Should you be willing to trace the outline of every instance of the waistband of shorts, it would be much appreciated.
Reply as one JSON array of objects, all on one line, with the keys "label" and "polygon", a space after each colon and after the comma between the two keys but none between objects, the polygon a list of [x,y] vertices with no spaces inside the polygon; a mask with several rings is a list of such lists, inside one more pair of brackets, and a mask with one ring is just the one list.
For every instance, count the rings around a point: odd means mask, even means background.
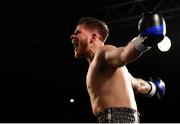
[{"label": "waistband of shorts", "polygon": [[112,113],[115,112],[119,111],[122,112],[135,113],[137,113],[138,116],[141,114],[136,110],[132,108],[126,107],[108,107],[110,108],[105,108],[105,109],[99,112],[96,112],[95,115],[97,117],[103,115],[101,114],[112,112]]}]

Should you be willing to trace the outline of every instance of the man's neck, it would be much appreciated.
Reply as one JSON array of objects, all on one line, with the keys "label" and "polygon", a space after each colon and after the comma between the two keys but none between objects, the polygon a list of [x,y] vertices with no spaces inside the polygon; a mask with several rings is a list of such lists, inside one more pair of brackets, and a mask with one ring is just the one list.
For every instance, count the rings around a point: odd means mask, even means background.
[{"label": "man's neck", "polygon": [[95,45],[89,49],[89,51],[86,57],[87,60],[89,64],[91,63],[94,57],[96,52],[99,48],[104,46],[104,44],[98,44],[96,45]]},{"label": "man's neck", "polygon": [[89,64],[92,62],[93,58],[94,58],[95,52],[90,49],[87,55],[85,56],[87,57],[85,57]]}]

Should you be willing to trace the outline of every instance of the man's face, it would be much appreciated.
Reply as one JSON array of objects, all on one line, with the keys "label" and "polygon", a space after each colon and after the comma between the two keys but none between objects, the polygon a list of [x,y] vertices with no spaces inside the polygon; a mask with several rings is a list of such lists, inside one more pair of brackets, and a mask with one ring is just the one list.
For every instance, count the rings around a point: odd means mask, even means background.
[{"label": "man's face", "polygon": [[86,26],[80,25],[79,24],[76,28],[75,32],[71,35],[72,44],[74,45],[74,50],[75,56],[74,54],[75,58],[81,58],[85,56],[85,55],[88,51],[88,45],[90,40],[91,34],[88,29],[84,27]]}]

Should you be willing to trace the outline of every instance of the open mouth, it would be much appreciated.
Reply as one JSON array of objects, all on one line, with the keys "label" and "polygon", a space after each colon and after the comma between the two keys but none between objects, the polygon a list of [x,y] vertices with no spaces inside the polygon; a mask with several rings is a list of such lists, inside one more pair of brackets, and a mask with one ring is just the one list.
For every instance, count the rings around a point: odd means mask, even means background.
[{"label": "open mouth", "polygon": [[76,49],[77,48],[79,47],[79,43],[77,41],[73,40],[72,39],[72,43]]}]

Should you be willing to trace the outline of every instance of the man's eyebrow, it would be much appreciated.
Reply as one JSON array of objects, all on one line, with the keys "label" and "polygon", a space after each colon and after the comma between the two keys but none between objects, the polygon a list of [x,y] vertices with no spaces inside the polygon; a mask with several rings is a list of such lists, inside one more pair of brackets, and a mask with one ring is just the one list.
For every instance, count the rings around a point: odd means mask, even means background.
[{"label": "man's eyebrow", "polygon": [[75,30],[74,34],[77,34],[81,32],[79,30]]}]

